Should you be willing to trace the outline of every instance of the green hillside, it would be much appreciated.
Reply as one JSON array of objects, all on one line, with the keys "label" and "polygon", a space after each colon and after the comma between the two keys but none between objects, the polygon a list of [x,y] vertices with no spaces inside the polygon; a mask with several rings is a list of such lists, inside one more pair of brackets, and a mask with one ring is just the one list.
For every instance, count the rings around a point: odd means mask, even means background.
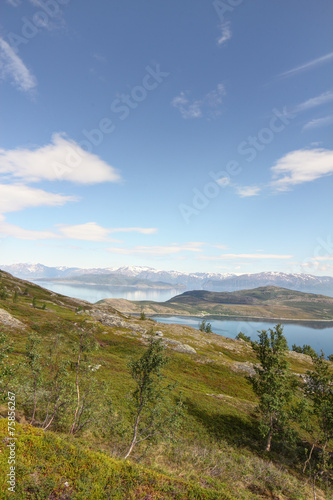
[{"label": "green hillside", "polygon": [[187,291],[164,302],[144,301],[129,301],[113,299],[107,299],[103,302],[115,307],[124,312],[133,313],[138,313],[143,309],[147,315],[159,314],[163,315],[170,314],[203,316],[201,315],[218,316],[233,318],[250,318],[286,320],[323,321],[333,321],[333,298],[321,295],[299,292],[283,288],[271,286],[266,286],[254,289],[231,292],[212,292],[201,290]]},{"label": "green hillside", "polygon": [[[310,449],[312,437],[295,424],[293,442],[280,437],[274,440],[271,452],[264,452],[263,440],[258,429],[257,399],[247,379],[257,361],[250,343],[198,331],[188,326],[156,324],[152,319],[143,320],[120,313],[108,303],[94,304],[62,296],[25,281],[20,280],[0,271],[0,328],[13,348],[4,362],[13,372],[5,381],[3,397],[10,391],[16,393],[16,498],[21,499],[198,499],[303,499],[312,498],[311,475],[302,473],[305,451]],[[133,415],[130,395],[136,387],[128,363],[141,357],[146,352],[150,329],[162,339],[167,360],[163,373],[167,384],[171,384],[169,402],[171,410],[181,394],[184,407],[182,421],[170,432],[162,432],[158,440],[139,442],[128,460],[123,460],[133,432]],[[93,344],[93,349],[82,352],[82,363],[86,368],[80,372],[81,401],[85,401],[83,420],[87,423],[72,436],[70,431],[76,406],[77,361],[79,341],[85,334]],[[300,379],[312,365],[310,356],[289,352],[288,359],[292,371]],[[0,420],[1,447],[0,468],[7,475],[8,441],[7,422],[4,418]],[[317,498],[333,498],[330,486],[318,478],[316,485]],[[0,485],[1,498],[13,498],[6,491],[6,479],[3,474]],[[1,417],[7,416],[6,396],[0,406]],[[53,421],[50,416],[57,402],[62,405]],[[50,421],[47,431],[41,428]],[[54,373],[59,377],[54,386]]]}]

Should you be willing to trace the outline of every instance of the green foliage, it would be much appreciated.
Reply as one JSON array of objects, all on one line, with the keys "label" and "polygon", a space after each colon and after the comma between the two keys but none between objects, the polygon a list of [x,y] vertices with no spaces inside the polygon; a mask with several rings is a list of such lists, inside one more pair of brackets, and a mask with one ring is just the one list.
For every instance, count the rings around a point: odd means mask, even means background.
[{"label": "green foliage", "polygon": [[2,286],[0,289],[0,299],[5,301],[8,297],[8,294],[5,288]]},{"label": "green foliage", "polygon": [[33,297],[32,304],[33,308],[37,308],[37,298],[35,297]]},{"label": "green foliage", "polygon": [[[93,451],[83,446],[76,440],[57,435],[51,432],[46,433],[30,426],[22,426],[18,424],[16,426],[19,437],[16,443],[17,462],[16,469],[16,484],[15,493],[8,491],[7,477],[8,465],[8,455],[6,451],[0,454],[0,471],[7,471],[0,476],[0,498],[6,500],[17,500],[58,499],[93,500],[156,499],[165,500],[169,499],[178,500],[236,500],[225,488],[219,492],[196,485],[191,482],[154,471],[126,461],[117,460],[104,453]],[[0,435],[6,436],[7,421],[0,418]]]},{"label": "green foliage", "polygon": [[207,333],[211,333],[212,331],[211,323],[207,322],[206,320],[202,320],[202,321],[199,325],[199,330]]},{"label": "green foliage", "polygon": [[140,320],[146,320],[147,319],[145,313],[142,311],[140,314]]},{"label": "green foliage", "polygon": [[17,303],[18,299],[18,294],[17,290],[15,290],[12,297],[13,303]]},{"label": "green foliage", "polygon": [[329,354],[331,355],[328,355],[328,360],[332,362],[333,362],[333,354]]},{"label": "green foliage", "polygon": [[235,338],[237,340],[242,340],[246,342],[251,342],[251,338],[250,336],[246,336],[243,332],[239,332]]},{"label": "green foliage", "polygon": [[305,393],[312,403],[313,407],[313,415],[317,418],[320,434],[318,441],[323,448],[327,447],[329,440],[333,439],[333,371],[323,352],[322,352],[320,356],[316,354],[312,356],[314,371],[307,371],[307,383]]},{"label": "green foliage", "polygon": [[260,399],[259,405],[259,409],[261,416],[261,427],[262,433],[267,436],[266,451],[270,451],[271,447],[271,442],[273,435],[285,428],[288,421],[288,404],[291,400],[294,388],[294,383],[290,374],[285,354],[288,350],[287,341],[283,334],[283,328],[279,323],[274,329],[262,330],[259,334],[259,340],[251,343],[260,365],[255,367],[256,375],[248,377],[251,383],[254,391]]},{"label": "green foliage", "polygon": [[303,345],[303,347],[298,346],[295,344],[293,344],[292,347],[292,351],[293,351],[311,356],[316,355],[316,353],[314,349],[309,345]]},{"label": "green foliage", "polygon": [[180,398],[176,405],[172,402],[170,395],[175,386],[174,384],[163,385],[165,377],[163,376],[161,371],[168,361],[165,352],[165,348],[160,339],[155,339],[151,333],[147,350],[144,353],[138,360],[132,361],[129,364],[130,373],[136,384],[136,387],[132,393],[132,401],[133,431],[131,443],[125,457],[126,458],[130,455],[137,444],[144,441],[150,441],[155,440],[160,435],[166,436],[173,428],[179,424],[179,419],[183,410],[183,405]]}]

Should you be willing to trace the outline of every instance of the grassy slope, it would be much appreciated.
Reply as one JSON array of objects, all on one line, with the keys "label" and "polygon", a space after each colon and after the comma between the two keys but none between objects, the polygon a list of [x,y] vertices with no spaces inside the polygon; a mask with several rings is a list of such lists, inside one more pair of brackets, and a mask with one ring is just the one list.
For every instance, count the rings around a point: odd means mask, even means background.
[{"label": "grassy slope", "polygon": [[[127,488],[125,496],[110,496],[109,498],[145,498],[145,488],[151,487],[151,498],[224,498],[226,490],[236,498],[286,498],[295,499],[308,498],[308,490],[291,463],[280,464],[279,447],[275,449],[268,459],[261,452],[261,443],[258,437],[254,413],[255,399],[243,372],[254,359],[251,349],[246,343],[211,334],[204,334],[190,327],[158,324],[156,329],[162,329],[165,336],[188,344],[196,349],[197,354],[185,354],[168,350],[169,363],[166,368],[168,378],[178,383],[178,388],[182,390],[187,408],[179,441],[168,446],[163,443],[150,451],[149,455],[141,459],[144,466],[164,474],[158,476],[147,469],[133,467],[122,461],[112,460],[105,455],[92,456],[87,448],[103,449],[109,454],[112,448],[112,442],[108,443],[91,434],[84,435],[80,441],[85,444],[85,449],[78,452],[75,440],[69,444],[61,437],[24,427],[20,431],[32,445],[26,445],[22,437],[22,457],[31,449],[30,458],[21,463],[25,476],[23,486],[26,495],[30,494],[28,489],[30,474],[39,473],[37,462],[41,460],[44,477],[29,496],[16,498],[49,498],[41,490],[49,483],[55,499],[68,469],[71,473],[70,484],[77,489],[74,496],[62,498],[84,498],[84,490],[87,486],[79,471],[86,467],[95,484],[113,485],[116,495],[119,488]],[[6,301],[0,301],[0,305],[27,326],[26,330],[12,329],[11,334],[14,341],[16,359],[23,352],[27,331],[34,329],[46,337],[57,329],[67,330],[73,322],[83,317],[75,311],[80,306],[85,308],[87,320],[93,321],[88,315],[93,306],[83,302],[53,294],[35,285],[25,283],[1,272],[2,282],[9,291],[19,287],[22,291],[28,286],[28,295],[19,297],[19,302],[15,305],[9,297]],[[100,349],[95,355],[95,362],[102,365],[98,377],[112,381],[114,402],[119,411],[123,409],[126,398],[133,385],[127,369],[127,362],[144,351],[141,335],[128,329],[104,326],[96,338],[100,344]],[[304,373],[310,366],[308,356],[292,354],[290,358],[291,368],[298,373]],[[155,323],[150,320],[144,321],[130,319],[131,324],[149,329]],[[31,308],[32,296],[36,296],[39,304],[46,303],[46,310]],[[77,456],[83,457],[82,467],[75,467]],[[182,496],[171,496],[170,491],[181,491]],[[49,467],[47,453],[53,458]],[[163,487],[169,488],[169,493],[164,492]]]},{"label": "grassy slope", "polygon": [[235,292],[211,292],[200,290],[186,292],[162,303],[150,301],[117,301],[117,299],[108,299],[104,302],[119,308],[124,312],[139,313],[143,307],[146,314],[208,315],[216,316],[281,319],[317,321],[326,320],[333,320],[333,298],[320,295],[299,292],[277,287],[269,286]]}]

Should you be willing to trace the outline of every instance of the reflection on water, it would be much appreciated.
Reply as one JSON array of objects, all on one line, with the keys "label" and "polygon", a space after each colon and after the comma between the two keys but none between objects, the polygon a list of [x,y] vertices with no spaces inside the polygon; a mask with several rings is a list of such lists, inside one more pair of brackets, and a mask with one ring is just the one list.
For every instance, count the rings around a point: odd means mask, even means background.
[{"label": "reflection on water", "polygon": [[134,300],[138,301],[143,300],[151,300],[161,302],[168,300],[176,295],[177,295],[183,292],[178,289],[142,289],[130,287],[119,287],[95,285],[80,285],[59,283],[39,281],[35,281],[36,284],[54,292],[67,296],[85,300],[93,303],[106,298],[121,298],[129,300]]},{"label": "reflection on water", "polygon": [[[325,328],[320,329],[301,324],[289,323],[283,323],[284,331],[290,350],[293,344],[302,346],[305,344],[311,345],[319,354],[322,349],[326,355],[333,354],[333,327],[329,326]],[[242,332],[253,340],[258,340],[258,335],[257,331],[274,327],[278,323],[266,322],[238,321],[224,320],[208,319],[212,326],[212,331],[217,334],[232,338],[235,338],[238,333]],[[172,316],[173,317],[159,317],[155,316],[154,319],[159,322],[171,324],[169,323],[184,324],[198,329],[201,318]]]}]

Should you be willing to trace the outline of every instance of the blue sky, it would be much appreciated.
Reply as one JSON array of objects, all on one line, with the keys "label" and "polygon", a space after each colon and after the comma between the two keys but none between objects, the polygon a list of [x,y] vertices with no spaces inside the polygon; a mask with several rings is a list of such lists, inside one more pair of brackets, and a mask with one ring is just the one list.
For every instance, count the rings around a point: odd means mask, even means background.
[{"label": "blue sky", "polygon": [[205,0],[134,1],[6,0],[1,5],[0,50],[1,104],[0,143],[0,264],[24,262],[83,267],[148,266],[169,270],[232,273],[271,271],[333,275],[332,186],[333,162],[332,136],[333,116],[333,46],[331,32],[333,5],[330,0],[302,0],[286,1]]}]

